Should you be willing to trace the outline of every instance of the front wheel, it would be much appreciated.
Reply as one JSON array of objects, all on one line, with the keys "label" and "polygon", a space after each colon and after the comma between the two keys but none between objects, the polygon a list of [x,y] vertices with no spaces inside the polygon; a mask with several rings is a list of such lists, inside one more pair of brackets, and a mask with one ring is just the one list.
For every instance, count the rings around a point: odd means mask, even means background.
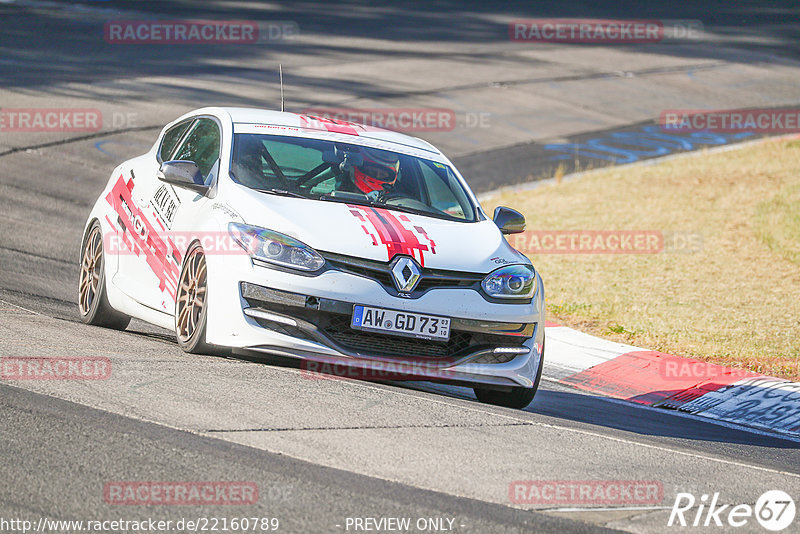
[{"label": "front wheel", "polygon": [[507,407],[517,409],[523,409],[531,403],[534,398],[539,386],[541,379],[544,360],[544,338],[543,340],[539,366],[533,387],[529,388],[519,387],[512,387],[510,391],[502,391],[480,388],[473,388],[476,396],[479,401],[483,403]]},{"label": "front wheel", "polygon": [[199,243],[194,243],[188,251],[180,277],[176,296],[175,317],[175,327],[177,340],[181,349],[188,353],[199,354],[208,354],[212,348],[205,342],[207,314],[207,269],[205,255]]},{"label": "front wheel", "polygon": [[102,231],[98,222],[94,222],[83,244],[81,256],[81,263],[78,293],[78,305],[81,321],[88,324],[121,330],[125,329],[131,320],[129,316],[121,313],[112,308],[108,301],[105,276]]}]

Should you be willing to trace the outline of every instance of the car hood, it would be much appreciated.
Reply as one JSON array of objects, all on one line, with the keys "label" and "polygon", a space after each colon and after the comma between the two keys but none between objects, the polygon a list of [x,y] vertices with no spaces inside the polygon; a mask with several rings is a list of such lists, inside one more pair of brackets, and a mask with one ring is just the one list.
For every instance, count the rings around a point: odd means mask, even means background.
[{"label": "car hood", "polygon": [[244,223],[283,233],[299,240],[317,250],[378,261],[387,262],[399,254],[413,257],[424,267],[428,268],[479,273],[487,273],[505,264],[518,263],[530,263],[528,259],[510,246],[492,220],[471,223],[452,221],[392,210],[339,202],[294,198],[262,193],[238,186],[224,205],[239,215]]}]

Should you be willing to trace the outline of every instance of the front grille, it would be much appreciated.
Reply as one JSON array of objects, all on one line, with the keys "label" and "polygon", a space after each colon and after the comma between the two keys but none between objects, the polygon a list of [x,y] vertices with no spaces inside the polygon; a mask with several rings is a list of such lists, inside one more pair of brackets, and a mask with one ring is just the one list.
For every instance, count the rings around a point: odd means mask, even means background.
[{"label": "front grille", "polygon": [[456,356],[470,346],[473,337],[471,333],[452,331],[449,341],[432,341],[375,333],[351,329],[349,316],[335,316],[331,315],[322,330],[326,335],[345,348],[354,351],[383,356],[444,358]]},{"label": "front grille", "polygon": [[[390,270],[392,262],[382,262],[325,252],[321,252],[323,256],[332,268],[374,280],[381,284],[388,293],[396,296],[398,294]],[[411,298],[417,298],[429,290],[439,288],[477,288],[485,275],[479,274],[455,271],[451,271],[422,268],[419,282],[411,294]]]},{"label": "front grille", "polygon": [[391,275],[388,268],[384,269],[382,268],[348,263],[329,260],[332,265],[339,270],[340,270],[375,280],[385,287],[394,287]]},{"label": "front grille", "polygon": [[[498,347],[521,347],[529,336],[508,335],[452,329],[448,341],[425,340],[359,330],[350,327],[351,321],[352,305],[342,302],[298,296],[294,299],[275,297],[276,290],[266,290],[262,295],[251,289],[243,297],[250,306],[297,319],[300,323],[297,328],[266,319],[254,319],[263,327],[301,339],[320,342],[338,349],[367,356],[399,358],[456,358],[470,354],[482,349],[492,349]],[[480,363],[504,363],[505,355],[488,358]],[[299,305],[305,297],[305,308]]]}]

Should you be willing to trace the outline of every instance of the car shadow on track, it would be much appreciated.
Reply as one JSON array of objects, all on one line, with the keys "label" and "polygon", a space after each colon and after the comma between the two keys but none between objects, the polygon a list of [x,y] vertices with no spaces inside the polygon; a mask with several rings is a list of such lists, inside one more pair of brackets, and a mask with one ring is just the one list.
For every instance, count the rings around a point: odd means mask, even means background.
[{"label": "car shadow on track", "polygon": [[603,426],[620,430],[655,436],[714,442],[794,449],[800,449],[800,443],[776,436],[751,432],[741,428],[726,427],[709,420],[696,419],[671,410],[648,407],[604,397],[575,392],[563,391],[541,390],[528,410],[537,413],[577,422]]},{"label": "car shadow on track", "polygon": [[[491,406],[487,409],[505,411],[511,415],[518,414],[524,418],[534,415],[545,416],[544,423],[558,424],[567,421],[578,424],[588,430],[592,427],[601,427],[646,436],[679,439],[687,441],[784,449],[800,449],[800,443],[774,435],[752,432],[746,429],[724,426],[713,421],[691,417],[673,411],[634,404],[614,399],[571,390],[568,386],[543,382],[532,404],[523,411]],[[470,388],[430,382],[404,381],[369,382],[378,384],[474,402],[478,406],[487,406],[478,403]],[[302,369],[300,360],[256,353],[236,354],[233,358],[289,368]],[[343,380],[354,380],[332,375],[330,379]]]},{"label": "car shadow on track", "polygon": [[[746,429],[723,426],[713,421],[694,418],[669,410],[649,407],[576,391],[569,391],[567,386],[559,385],[557,390],[548,388],[543,384],[531,405],[526,408],[525,412],[593,426],[598,426],[643,435],[699,441],[788,449],[800,449],[800,443],[774,435],[751,432]],[[451,396],[475,399],[470,390],[441,384],[419,383],[408,383],[415,389]]]}]

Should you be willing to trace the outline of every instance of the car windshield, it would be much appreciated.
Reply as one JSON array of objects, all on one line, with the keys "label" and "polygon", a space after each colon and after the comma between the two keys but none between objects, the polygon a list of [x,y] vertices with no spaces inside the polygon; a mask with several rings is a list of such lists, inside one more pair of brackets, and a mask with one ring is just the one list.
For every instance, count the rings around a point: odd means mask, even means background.
[{"label": "car windshield", "polygon": [[476,221],[476,211],[465,189],[449,166],[433,161],[393,152],[338,142],[296,137],[241,133],[235,135],[232,165],[232,178],[237,182],[250,188],[269,193],[370,205],[442,218],[471,222]]}]

